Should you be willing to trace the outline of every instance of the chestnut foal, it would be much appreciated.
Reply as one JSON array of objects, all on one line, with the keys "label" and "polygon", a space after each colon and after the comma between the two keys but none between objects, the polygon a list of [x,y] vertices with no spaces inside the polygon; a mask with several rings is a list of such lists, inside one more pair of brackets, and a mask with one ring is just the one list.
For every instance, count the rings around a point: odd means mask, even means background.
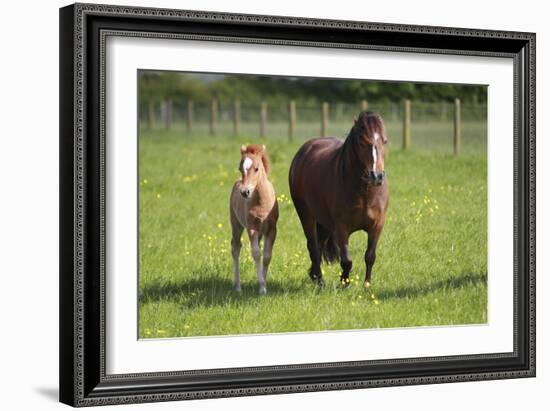
[{"label": "chestnut foal", "polygon": [[[260,294],[267,294],[266,283],[269,264],[272,256],[272,251],[276,236],[276,226],[278,218],[278,206],[274,189],[268,178],[270,170],[270,163],[265,146],[261,145],[242,145],[241,150],[241,159],[239,165],[241,176],[233,186],[230,198],[230,221],[232,229],[232,239],[231,243],[234,268],[234,287],[237,292],[241,292],[239,264],[239,257],[241,246],[241,234],[246,227],[251,246],[251,253],[255,262],[258,285]],[[261,254],[260,243],[263,237],[264,242],[263,247],[263,261],[261,261]]]}]

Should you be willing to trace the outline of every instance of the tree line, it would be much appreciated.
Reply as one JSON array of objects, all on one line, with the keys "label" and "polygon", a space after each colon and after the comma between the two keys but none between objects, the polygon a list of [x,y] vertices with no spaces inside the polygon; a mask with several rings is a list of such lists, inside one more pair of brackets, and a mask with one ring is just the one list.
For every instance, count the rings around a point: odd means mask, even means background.
[{"label": "tree line", "polygon": [[379,102],[390,101],[400,101],[404,99],[418,100],[428,102],[454,101],[456,97],[467,103],[485,103],[487,99],[487,86],[471,85],[376,81],[366,80],[271,76],[231,74],[186,73],[170,72],[140,71],[138,84],[140,103],[157,103],[168,100],[191,100],[199,103],[208,102],[214,99],[224,102],[237,100],[252,102],[265,101],[269,103],[279,103],[290,99],[302,104],[318,104],[324,101],[335,101],[353,103],[366,99]]}]

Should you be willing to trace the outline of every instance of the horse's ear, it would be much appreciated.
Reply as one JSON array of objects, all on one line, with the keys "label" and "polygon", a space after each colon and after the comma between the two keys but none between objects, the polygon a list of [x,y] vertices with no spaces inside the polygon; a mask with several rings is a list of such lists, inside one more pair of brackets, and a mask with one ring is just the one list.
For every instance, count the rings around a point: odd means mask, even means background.
[{"label": "horse's ear", "polygon": [[271,171],[271,166],[269,157],[264,145],[262,146],[263,150],[261,154],[261,158],[263,165],[265,171],[267,175],[269,175]]},{"label": "horse's ear", "polygon": [[353,121],[355,125],[357,122],[357,116],[354,116]]},{"label": "horse's ear", "polygon": [[247,147],[244,145],[242,145],[240,151],[243,156],[247,151]]},{"label": "horse's ear", "polygon": [[264,145],[262,145],[262,151],[266,151],[266,146]]}]

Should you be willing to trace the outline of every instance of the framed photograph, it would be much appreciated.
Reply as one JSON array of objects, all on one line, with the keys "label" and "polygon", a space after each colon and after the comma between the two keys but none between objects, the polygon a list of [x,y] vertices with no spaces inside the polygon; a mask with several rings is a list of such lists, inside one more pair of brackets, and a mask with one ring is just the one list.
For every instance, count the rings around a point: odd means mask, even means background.
[{"label": "framed photograph", "polygon": [[535,33],[530,33],[83,4],[74,4],[60,9],[60,401],[75,406],[83,406],[530,377],[535,376]]}]

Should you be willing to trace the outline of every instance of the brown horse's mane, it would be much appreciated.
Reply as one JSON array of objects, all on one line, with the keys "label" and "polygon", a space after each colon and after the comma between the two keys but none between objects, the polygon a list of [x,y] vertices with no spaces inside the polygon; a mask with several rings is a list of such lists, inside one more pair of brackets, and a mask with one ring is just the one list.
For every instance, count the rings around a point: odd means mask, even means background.
[{"label": "brown horse's mane", "polygon": [[374,133],[377,132],[382,139],[382,143],[386,145],[387,141],[384,124],[382,118],[379,114],[372,111],[362,111],[356,120],[354,125],[350,131],[348,137],[355,143],[357,138],[366,138],[366,141],[370,144],[374,144]]},{"label": "brown horse's mane", "polygon": [[260,155],[262,163],[267,175],[269,175],[271,170],[271,164],[265,145],[255,144],[251,144],[246,146],[244,151],[242,151],[242,154],[250,154],[255,156]]},{"label": "brown horse's mane", "polygon": [[345,159],[342,165],[351,171],[344,173],[356,176],[359,182],[359,190],[355,193],[362,194],[366,191],[369,184],[370,177],[366,165],[366,159],[358,157],[358,146],[365,142],[372,145],[376,144],[373,134],[378,133],[381,139],[382,145],[388,142],[386,135],[385,128],[382,118],[379,114],[372,111],[362,111],[355,120],[354,124],[349,133],[341,148],[342,154]]}]

